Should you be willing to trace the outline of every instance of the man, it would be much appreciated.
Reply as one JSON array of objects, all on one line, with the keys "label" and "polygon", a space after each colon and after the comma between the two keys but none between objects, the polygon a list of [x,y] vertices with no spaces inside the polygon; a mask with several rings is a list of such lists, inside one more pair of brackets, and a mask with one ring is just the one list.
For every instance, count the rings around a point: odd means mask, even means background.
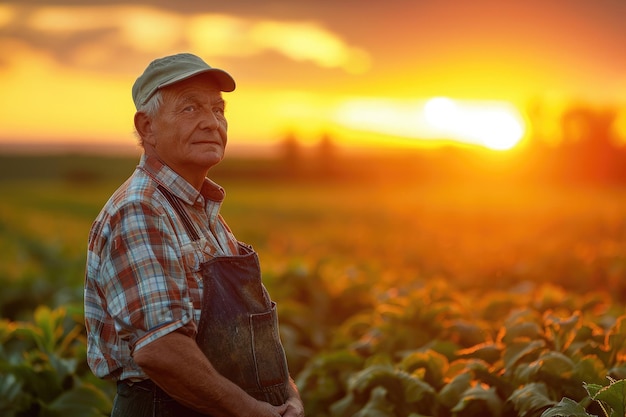
[{"label": "man", "polygon": [[235,90],[235,81],[225,71],[211,67],[194,54],[179,54],[154,60],[134,83],[132,94],[137,111],[133,120],[143,153],[134,174],[111,196],[90,230],[85,285],[85,313],[88,338],[88,362],[95,376],[117,380],[117,389],[112,416],[287,416],[304,416],[302,402],[287,369],[284,352],[279,338],[275,307],[261,282],[257,256],[251,247],[237,241],[219,213],[224,190],[206,177],[209,169],[222,160],[227,140],[227,124],[222,93]]}]

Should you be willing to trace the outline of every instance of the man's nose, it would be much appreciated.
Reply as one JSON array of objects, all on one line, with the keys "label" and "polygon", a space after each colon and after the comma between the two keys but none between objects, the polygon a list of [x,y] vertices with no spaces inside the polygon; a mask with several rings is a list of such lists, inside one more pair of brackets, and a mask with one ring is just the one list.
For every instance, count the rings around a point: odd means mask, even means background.
[{"label": "man's nose", "polygon": [[217,115],[212,111],[205,111],[202,116],[200,128],[214,130],[218,128],[219,126],[219,121]]}]

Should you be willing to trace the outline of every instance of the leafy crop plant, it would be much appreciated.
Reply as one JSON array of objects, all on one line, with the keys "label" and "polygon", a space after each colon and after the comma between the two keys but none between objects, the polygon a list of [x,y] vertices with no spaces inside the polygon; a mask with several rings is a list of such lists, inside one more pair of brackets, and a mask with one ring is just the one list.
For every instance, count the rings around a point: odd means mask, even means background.
[{"label": "leafy crop plant", "polygon": [[583,384],[588,394],[589,395],[579,402],[577,402],[569,398],[565,397],[556,405],[544,411],[541,417],[593,417],[597,414],[591,414],[587,411],[595,405],[598,407],[603,417],[621,417],[625,415],[626,411],[626,380],[616,380],[609,377],[610,383],[608,386],[604,386],[596,384]]}]

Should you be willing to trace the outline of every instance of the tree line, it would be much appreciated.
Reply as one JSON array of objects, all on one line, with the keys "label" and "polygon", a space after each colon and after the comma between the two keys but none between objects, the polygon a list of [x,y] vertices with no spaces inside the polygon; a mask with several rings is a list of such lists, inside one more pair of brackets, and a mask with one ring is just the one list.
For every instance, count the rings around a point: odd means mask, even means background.
[{"label": "tree line", "polygon": [[[383,170],[395,179],[402,177],[413,180],[472,178],[482,175],[495,175],[526,180],[566,183],[584,183],[617,184],[626,183],[626,138],[618,131],[619,109],[615,107],[598,107],[586,104],[571,104],[555,116],[548,119],[537,105],[527,111],[527,137],[518,149],[503,152],[500,157],[504,162],[493,162],[499,157],[491,157],[487,164],[484,150],[471,147],[444,146],[436,149],[408,149],[392,157],[371,156],[349,157],[342,151],[338,141],[328,134],[323,134],[315,146],[304,146],[295,134],[289,131],[280,142],[276,167],[289,178],[354,178],[369,179],[386,176],[379,172]],[[550,123],[551,129],[543,128]]]}]

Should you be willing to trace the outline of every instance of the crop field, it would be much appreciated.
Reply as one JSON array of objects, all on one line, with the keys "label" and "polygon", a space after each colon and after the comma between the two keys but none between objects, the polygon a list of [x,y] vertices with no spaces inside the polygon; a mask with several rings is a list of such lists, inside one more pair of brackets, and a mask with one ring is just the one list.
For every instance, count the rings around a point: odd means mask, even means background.
[{"label": "crop field", "polygon": [[[578,407],[598,416],[607,408],[620,409],[601,395],[608,387],[622,390],[626,368],[626,190],[616,187],[521,184],[503,181],[471,182],[366,181],[296,180],[228,175],[224,170],[215,178],[228,191],[222,214],[238,238],[254,246],[260,257],[265,283],[278,305],[282,336],[292,373],[298,383],[309,417],[414,416],[508,416],[573,415],[554,410]],[[0,275],[0,416],[101,416],[110,413],[114,384],[93,378],[85,364],[85,331],[82,324],[82,289],[87,235],[90,225],[109,195],[132,170],[136,160],[101,160],[70,162],[57,158],[54,162],[24,158],[0,163]]]}]

